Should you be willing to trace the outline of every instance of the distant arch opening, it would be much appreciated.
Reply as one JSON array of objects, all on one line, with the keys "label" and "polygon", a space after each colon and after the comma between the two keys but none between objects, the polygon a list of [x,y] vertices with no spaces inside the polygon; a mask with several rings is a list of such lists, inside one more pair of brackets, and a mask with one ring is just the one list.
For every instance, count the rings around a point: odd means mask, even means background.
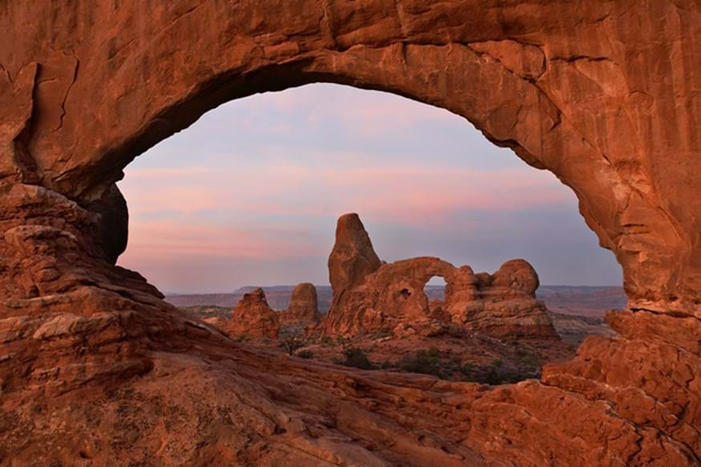
[{"label": "distant arch opening", "polygon": [[424,287],[424,291],[429,301],[429,305],[432,302],[442,303],[445,299],[445,291],[446,283],[445,279],[441,276],[432,276],[429,280]]},{"label": "distant arch opening", "polygon": [[510,258],[525,256],[537,269],[543,284],[618,285],[622,274],[611,253],[598,247],[597,240],[578,213],[576,196],[548,172],[533,170],[507,149],[496,147],[462,118],[446,111],[391,94],[332,84],[314,84],[279,92],[255,95],[232,101],[206,114],[188,129],[159,143],[128,165],[120,185],[130,208],[130,240],[119,264],[142,272],[165,293],[228,293],[245,286],[290,284],[299,279],[321,284],[327,283],[326,261],[333,239],[331,233],[336,217],[343,212],[357,211],[372,228],[375,245],[387,261],[428,254],[438,256],[454,264],[468,264],[477,271],[493,271]]}]

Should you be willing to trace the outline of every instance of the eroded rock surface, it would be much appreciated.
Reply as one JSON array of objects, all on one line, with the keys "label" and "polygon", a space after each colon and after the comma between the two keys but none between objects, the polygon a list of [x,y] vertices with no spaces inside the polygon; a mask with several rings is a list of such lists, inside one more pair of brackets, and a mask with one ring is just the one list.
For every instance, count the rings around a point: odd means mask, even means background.
[{"label": "eroded rock surface", "polygon": [[374,272],[380,267],[381,262],[374,250],[370,239],[358,215],[353,212],[340,217],[337,222],[335,243],[328,260],[329,274],[329,280],[335,297],[343,290],[349,289],[362,282],[365,276]]},{"label": "eroded rock surface", "polygon": [[[359,274],[357,264],[365,264],[362,258],[354,259],[352,254],[377,258],[366,232],[356,213],[340,217],[336,230],[337,242],[346,243],[348,238],[361,238],[364,248],[351,249],[334,246],[329,261],[332,284],[334,278],[356,276],[354,281],[336,281],[332,306],[323,324],[326,335],[349,337],[364,334],[388,332],[397,336],[415,334],[432,336],[452,325],[494,337],[511,339],[526,338],[559,340],[544,304],[535,298],[535,292],[539,284],[536,272],[527,261],[520,259],[508,261],[493,275],[485,273],[474,274],[469,266],[456,267],[438,258],[420,257],[382,264],[373,271],[366,268]],[[444,301],[429,301],[424,291],[426,285],[433,276],[441,277],[446,281]],[[343,262],[338,261],[338,250],[346,251]]]},{"label": "eroded rock surface", "polygon": [[476,292],[474,301],[452,303],[446,300],[446,305],[454,322],[463,324],[473,332],[481,332],[491,336],[506,339],[534,338],[539,339],[559,339],[543,302],[534,297],[539,284],[537,273],[529,263],[521,258],[505,262],[495,274],[480,273],[476,275]]},{"label": "eroded rock surface", "polygon": [[[701,63],[701,6],[693,0],[643,2],[575,1],[498,2],[490,0],[339,2],[316,1],[162,2],[125,1],[57,2],[3,2],[0,15],[0,458],[21,465],[137,464],[446,465],[697,465],[700,460],[700,426],[701,204],[697,179],[701,169],[698,98]],[[115,185],[128,161],[221,103],[237,97],[325,80],[396,93],[464,115],[494,143],[510,147],[531,166],[550,170],[576,193],[584,219],[622,266],[630,310],[609,316],[618,338],[587,338],[572,362],[546,368],[542,380],[492,388],[405,375],[364,373],[246,350],[205,324],[178,313],[138,274],[113,266],[126,241],[126,210]]]},{"label": "eroded rock surface", "polygon": [[322,316],[318,309],[317,291],[314,285],[310,283],[300,283],[292,291],[288,308],[279,314],[280,324],[291,324],[308,325],[317,323],[321,320]]},{"label": "eroded rock surface", "polygon": [[264,337],[273,338],[277,337],[280,328],[279,313],[271,309],[267,302],[264,292],[260,287],[248,293],[245,293],[236,306],[230,320],[221,328],[231,336],[254,337]]}]

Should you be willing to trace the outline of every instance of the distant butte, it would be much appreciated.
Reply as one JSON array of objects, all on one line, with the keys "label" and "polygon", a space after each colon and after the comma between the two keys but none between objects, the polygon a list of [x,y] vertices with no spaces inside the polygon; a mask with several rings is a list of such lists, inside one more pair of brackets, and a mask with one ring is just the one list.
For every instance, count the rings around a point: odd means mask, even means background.
[{"label": "distant butte", "polygon": [[223,325],[223,329],[229,334],[233,336],[250,337],[261,337],[276,338],[278,334],[280,326],[279,314],[270,308],[266,300],[264,292],[260,287],[248,293],[245,293],[235,307],[232,318],[225,324]]}]

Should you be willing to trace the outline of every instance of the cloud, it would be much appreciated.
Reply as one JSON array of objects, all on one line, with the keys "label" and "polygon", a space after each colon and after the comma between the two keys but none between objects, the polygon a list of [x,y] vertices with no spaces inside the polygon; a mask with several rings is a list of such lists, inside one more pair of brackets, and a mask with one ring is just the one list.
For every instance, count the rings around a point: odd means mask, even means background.
[{"label": "cloud", "polygon": [[213,224],[205,224],[191,225],[181,219],[173,220],[163,220],[141,221],[136,228],[131,228],[129,254],[145,258],[171,255],[184,256],[212,256],[230,258],[252,258],[269,259],[319,254],[319,247],[313,241],[313,236],[306,231],[298,229],[273,227],[263,228],[238,228]]},{"label": "cloud", "polygon": [[380,166],[363,168],[350,165],[318,168],[290,164],[265,167],[182,170],[137,170],[129,172],[122,185],[129,194],[132,216],[204,213],[214,218],[226,213],[253,212],[263,215],[319,215],[342,211],[361,211],[365,214],[403,222],[448,221],[452,212],[474,209],[513,211],[529,208],[571,204],[575,196],[548,173],[527,169],[478,170],[415,166]]},{"label": "cloud", "polygon": [[[439,255],[457,263],[475,261],[480,268],[498,267],[507,255],[534,256],[539,270],[561,282],[589,281],[621,273],[609,255],[601,257],[595,238],[578,215],[576,196],[550,173],[529,168],[509,150],[496,148],[461,118],[446,111],[391,95],[332,85],[319,85],[248,97],[220,107],[202,117],[194,126],[158,144],[127,167],[125,179],[119,183],[130,208],[130,238],[127,252],[119,259],[122,265],[137,268],[166,290],[225,290],[239,285],[326,279],[325,259],[331,249],[335,219],[341,212],[359,212],[385,259],[426,254]],[[565,257],[572,258],[565,267],[555,268]],[[583,257],[591,267],[580,266]]]}]

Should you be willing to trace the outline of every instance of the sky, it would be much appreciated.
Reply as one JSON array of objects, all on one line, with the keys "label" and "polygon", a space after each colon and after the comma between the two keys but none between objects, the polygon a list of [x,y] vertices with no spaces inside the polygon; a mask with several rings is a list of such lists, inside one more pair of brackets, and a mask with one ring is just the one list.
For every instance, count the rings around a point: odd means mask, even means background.
[{"label": "sky", "polygon": [[549,173],[528,166],[510,150],[494,146],[465,119],[444,110],[391,94],[331,84],[314,84],[279,92],[259,94],[232,101],[205,114],[190,127],[159,143],[130,164],[119,186],[128,202],[130,215],[128,248],[117,264],[138,271],[165,293],[229,292],[246,285],[279,285],[306,282],[328,284],[327,259],[333,245],[336,218],[345,212],[358,212],[381,259],[388,261],[418,256],[437,256],[456,265],[468,264],[476,271],[494,272],[509,258],[525,258],[536,268],[542,285],[621,285],[621,271],[612,253],[599,247],[596,237],[579,214],[575,194]]}]

